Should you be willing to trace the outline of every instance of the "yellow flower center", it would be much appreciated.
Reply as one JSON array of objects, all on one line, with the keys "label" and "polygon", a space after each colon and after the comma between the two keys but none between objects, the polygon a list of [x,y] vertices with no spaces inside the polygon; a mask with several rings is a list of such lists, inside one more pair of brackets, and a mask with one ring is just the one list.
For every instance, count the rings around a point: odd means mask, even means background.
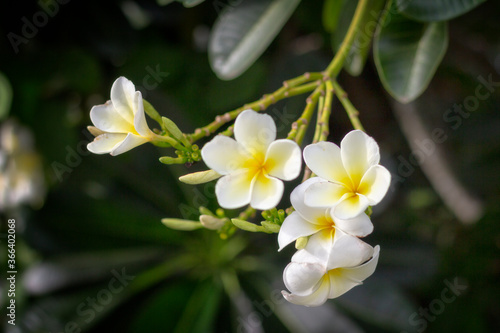
[{"label": "yellow flower center", "polygon": [[328,271],[325,275],[328,279],[328,280],[333,279],[337,279],[343,275],[343,268],[336,268]]},{"label": "yellow flower center", "polygon": [[273,166],[275,162],[270,158],[266,162],[264,153],[253,153],[252,158],[248,158],[242,168],[248,169],[249,178],[253,179],[254,177],[258,177],[262,181],[265,179],[269,172],[269,171]]},{"label": "yellow flower center", "polygon": [[335,223],[331,218],[330,216],[323,216],[325,217],[318,218],[316,221],[319,231],[318,231],[322,238],[327,239],[332,239],[335,235],[336,228],[335,227]]}]

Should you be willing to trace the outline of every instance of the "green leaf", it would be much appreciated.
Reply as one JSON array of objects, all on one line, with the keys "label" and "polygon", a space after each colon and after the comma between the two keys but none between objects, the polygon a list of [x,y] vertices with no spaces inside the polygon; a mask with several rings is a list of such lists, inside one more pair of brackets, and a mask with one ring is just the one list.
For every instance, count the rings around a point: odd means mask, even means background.
[{"label": "green leaf", "polygon": [[229,80],[236,78],[249,68],[267,48],[282,28],[294,11],[301,0],[258,0],[254,1],[244,1],[234,6],[227,6],[222,12],[215,24],[211,33],[208,49],[210,64],[214,72],[220,79]]},{"label": "green leaf", "polygon": [[176,324],[182,316],[184,310],[193,294],[195,286],[192,281],[185,279],[172,280],[160,287],[152,293],[143,295],[148,296],[142,304],[137,308],[133,314],[132,320],[128,332],[173,332]]},{"label": "green leaf", "polygon": [[[343,6],[346,2],[345,0],[325,0],[322,13],[322,18],[323,26],[326,31],[330,33],[334,33],[337,28],[338,23],[341,16],[341,10]],[[354,2],[353,0],[348,2]]]},{"label": "green leaf", "polygon": [[198,229],[203,228],[202,224],[198,221],[192,221],[180,219],[170,218],[165,218],[160,221],[164,224],[164,225],[172,229],[186,231],[190,231]]},{"label": "green leaf", "polygon": [[[385,0],[374,0],[367,3],[368,8],[362,18],[351,48],[345,59],[344,68],[348,73],[354,76],[360,75],[366,63],[371,46],[373,37],[378,23],[381,11],[384,8]],[[341,12],[342,14],[339,20],[336,33],[332,35],[332,45],[335,51],[338,50],[347,32],[354,15],[358,1],[348,1],[344,3]]]},{"label": "green leaf", "polygon": [[[199,285],[190,298],[184,310],[184,312],[177,324],[174,332],[183,333],[183,332],[200,333],[210,332],[213,331],[213,325],[220,301],[221,289],[219,285],[212,282],[208,282]],[[192,319],[196,317],[196,321]]]},{"label": "green leaf", "polygon": [[423,21],[427,22],[448,20],[463,14],[471,10],[487,0],[406,0],[396,0],[397,8],[398,11],[411,18],[419,21]]},{"label": "green leaf", "polygon": [[411,20],[400,14],[391,14],[382,19],[389,20],[386,26],[383,22],[380,30],[376,35],[374,43],[374,57],[377,70],[383,86],[394,98],[403,103],[407,103],[413,101],[426,89],[443,57],[447,48],[448,43],[447,22],[421,23]]},{"label": "green leaf", "polygon": [[12,88],[6,76],[0,72],[0,120],[6,118],[9,112],[11,104],[12,98]]},{"label": "green leaf", "polygon": [[176,0],[157,0],[157,4],[161,6],[164,6],[169,4],[175,1]]},{"label": "green leaf", "polygon": [[195,6],[205,1],[206,0],[183,0],[181,1],[185,7],[190,8]]}]

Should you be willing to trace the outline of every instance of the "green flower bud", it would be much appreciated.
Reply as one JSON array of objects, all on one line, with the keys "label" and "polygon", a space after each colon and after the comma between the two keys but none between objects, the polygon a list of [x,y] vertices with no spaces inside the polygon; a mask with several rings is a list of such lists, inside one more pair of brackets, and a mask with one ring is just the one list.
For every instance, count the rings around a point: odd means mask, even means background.
[{"label": "green flower bud", "polygon": [[198,229],[203,228],[203,225],[198,221],[192,221],[180,219],[170,218],[165,218],[160,221],[164,224],[164,225],[170,228],[175,230],[190,231]]},{"label": "green flower bud", "polygon": [[295,247],[298,250],[304,249],[306,246],[308,242],[308,237],[300,237],[296,240]]},{"label": "green flower bud", "polygon": [[262,226],[257,225],[244,220],[236,219],[231,219],[231,222],[237,227],[243,230],[251,232],[262,232],[271,233],[266,229]]},{"label": "green flower bud", "polygon": [[264,221],[262,221],[261,224],[264,228],[270,232],[274,233],[278,233],[280,229],[280,226],[276,224],[270,222]]},{"label": "green flower bud", "polygon": [[187,174],[179,178],[180,181],[187,184],[194,185],[199,184],[206,183],[219,178],[221,175],[216,172],[212,170],[206,170],[208,171],[203,171]]}]

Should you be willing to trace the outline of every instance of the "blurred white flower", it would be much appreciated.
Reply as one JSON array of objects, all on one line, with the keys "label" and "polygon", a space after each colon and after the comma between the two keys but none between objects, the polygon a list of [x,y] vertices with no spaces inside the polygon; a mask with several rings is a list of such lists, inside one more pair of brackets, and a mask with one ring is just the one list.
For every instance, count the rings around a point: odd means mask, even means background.
[{"label": "blurred white flower", "polygon": [[0,129],[0,211],[4,211],[8,209],[13,209],[22,204],[27,203],[35,206],[39,206],[43,203],[43,199],[45,194],[45,185],[40,156],[34,151],[33,138],[31,132],[26,128],[19,125],[12,120],[7,120],[2,125]]},{"label": "blurred white flower", "polygon": [[146,121],[142,96],[140,91],[136,91],[133,83],[129,80],[123,77],[119,77],[113,84],[111,90],[111,100],[104,104],[95,106],[90,110],[90,118],[95,126],[89,126],[89,130],[95,137],[94,141],[88,144],[87,149],[93,153],[98,154],[102,154],[109,153],[114,156],[125,152],[138,146],[154,139],[154,134],[149,128]]},{"label": "blurred white flower", "polygon": [[321,142],[307,146],[304,150],[304,160],[313,173],[326,180],[311,185],[305,192],[305,204],[312,207],[331,207],[332,217],[342,219],[351,219],[361,214],[370,206],[378,204],[385,195],[389,187],[391,179],[391,174],[386,168],[378,164],[380,159],[379,148],[375,140],[359,130],[354,130],[347,134],[342,141],[340,147],[330,142]]},{"label": "blurred white flower", "polygon": [[310,236],[305,249],[314,256],[321,262],[327,262],[330,260],[336,260],[340,255],[353,257],[363,255],[363,252],[370,251],[371,247],[355,236],[365,236],[373,231],[373,226],[368,216],[363,213],[350,220],[332,219],[329,209],[318,207],[309,207],[304,204],[304,194],[308,187],[322,181],[318,176],[307,180],[294,189],[291,194],[290,199],[295,211],[286,218],[281,227],[278,236],[279,250],[300,237]]},{"label": "blurred white flower", "polygon": [[336,260],[334,264],[323,263],[318,261],[316,257],[310,255],[306,250],[300,250],[292,257],[292,261],[284,270],[283,277],[285,285],[290,292],[282,291],[283,296],[291,303],[312,307],[321,305],[328,299],[332,299],[340,296],[356,286],[362,284],[362,281],[372,275],[378,263],[379,252],[380,248],[377,246],[368,252],[364,251],[362,256],[357,256],[354,258],[347,256],[342,256]]},{"label": "blurred white flower", "polygon": [[293,180],[299,175],[301,168],[301,152],[299,146],[293,141],[285,139],[276,140],[276,126],[272,118],[268,115],[258,113],[252,110],[244,110],[236,119],[234,126],[234,139],[221,135],[215,137],[202,148],[201,155],[208,167],[223,176],[217,182],[215,191],[220,206],[229,209],[237,208],[250,204],[253,208],[263,210],[275,207],[282,198],[284,187],[282,180]]}]

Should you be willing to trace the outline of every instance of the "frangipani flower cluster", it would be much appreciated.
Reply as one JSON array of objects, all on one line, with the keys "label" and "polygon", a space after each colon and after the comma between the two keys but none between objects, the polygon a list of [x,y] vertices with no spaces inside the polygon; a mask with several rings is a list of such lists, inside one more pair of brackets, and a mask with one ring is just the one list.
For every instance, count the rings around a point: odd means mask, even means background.
[{"label": "frangipani flower cluster", "polygon": [[282,291],[285,298],[292,303],[309,306],[319,306],[328,299],[338,297],[359,284],[373,273],[378,262],[379,246],[374,248],[359,239],[372,232],[373,226],[369,217],[365,212],[367,208],[380,202],[388,190],[391,176],[388,170],[378,164],[380,157],[377,143],[362,131],[356,130],[347,134],[339,147],[329,142],[321,142],[307,146],[304,150],[304,158],[307,165],[318,177],[312,178],[299,185],[291,194],[291,202],[295,211],[285,219],[278,235],[279,250],[301,237],[309,237],[307,245],[293,256],[290,264],[285,268],[283,276],[285,285],[291,292]]},{"label": "frangipani flower cluster", "polygon": [[[199,221],[188,221],[181,219],[163,219],[162,223],[177,230],[195,230],[199,228],[217,230],[222,238],[227,238],[237,228],[254,232],[278,233],[279,251],[296,240],[299,249],[292,257],[283,274],[284,283],[290,292],[283,291],[284,298],[293,303],[308,306],[319,306],[328,299],[338,297],[363,281],[373,273],[378,262],[379,246],[373,247],[359,239],[373,232],[373,225],[366,211],[368,207],[378,204],[387,192],[391,177],[387,169],[379,165],[380,155],[377,143],[362,131],[354,130],[346,135],[339,146],[323,141],[306,146],[303,153],[295,140],[277,138],[276,124],[270,116],[250,109],[239,112],[232,128],[216,136],[199,151],[194,142],[200,138],[197,131],[190,135],[183,133],[170,119],[160,116],[142,97],[130,80],[120,76],[111,87],[111,100],[103,105],[94,106],[89,114],[93,124],[89,129],[96,137],[88,146],[89,151],[100,154],[118,155],[146,142],[165,143],[164,147],[175,147],[178,157],[160,157],[163,163],[186,163],[191,160],[198,161],[201,157],[210,170],[185,175],[179,179],[187,184],[199,184],[217,179],[215,192],[220,208],[233,209],[249,206],[237,219],[227,217],[223,209],[216,210],[216,214],[201,206]],[[301,172],[302,158],[315,176],[304,181],[292,191],[290,198],[294,211],[285,218],[285,211],[276,209],[284,193],[284,181],[295,180]],[[265,220],[260,226],[246,221],[256,210],[262,210]],[[162,126],[162,131],[153,132],[147,125],[145,113]],[[208,135],[221,126],[217,121],[203,128]]]}]

